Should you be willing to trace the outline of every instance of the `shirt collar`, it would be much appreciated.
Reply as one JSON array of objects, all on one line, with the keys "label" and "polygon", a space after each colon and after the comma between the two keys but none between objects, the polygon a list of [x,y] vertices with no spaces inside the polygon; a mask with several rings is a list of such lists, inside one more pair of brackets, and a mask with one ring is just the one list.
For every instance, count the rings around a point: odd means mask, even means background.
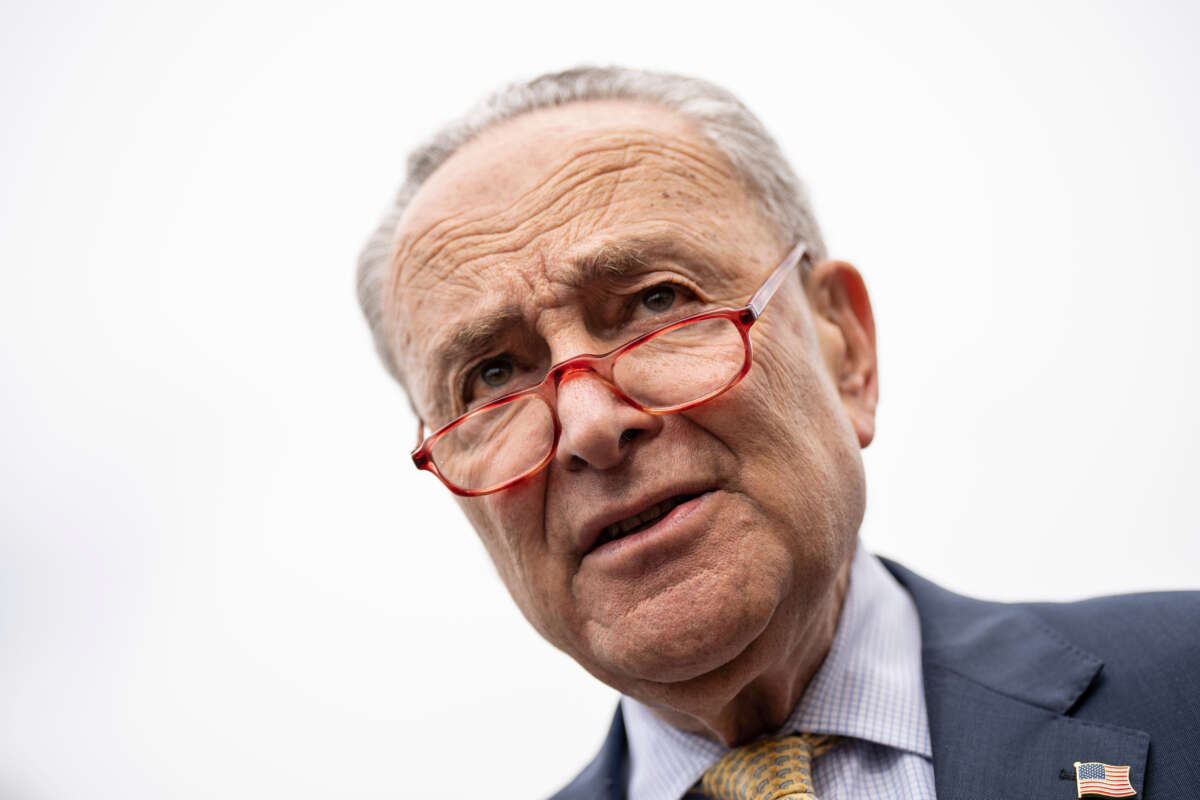
[{"label": "shirt collar", "polygon": [[[865,551],[859,541],[852,563],[850,582],[831,649],[795,709],[777,735],[798,732],[840,734],[932,758],[922,678],[919,618],[912,599],[876,558]],[[630,797],[639,800],[678,800],[728,749],[716,742],[671,727],[636,699],[621,697],[631,760]]]}]

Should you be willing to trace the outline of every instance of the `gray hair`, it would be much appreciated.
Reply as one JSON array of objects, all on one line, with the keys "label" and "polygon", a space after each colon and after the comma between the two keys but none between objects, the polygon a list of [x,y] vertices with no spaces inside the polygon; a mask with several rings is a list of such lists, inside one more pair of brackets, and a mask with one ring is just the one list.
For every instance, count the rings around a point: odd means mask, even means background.
[{"label": "gray hair", "polygon": [[389,345],[383,302],[396,229],[404,210],[424,181],[463,145],[496,124],[539,109],[590,100],[626,100],[647,102],[677,111],[698,125],[706,140],[728,159],[739,177],[787,242],[806,241],[811,264],[826,257],[822,237],[802,184],[761,122],[731,92],[704,80],[683,76],[615,67],[581,67],[510,84],[441,129],[408,156],[406,179],[359,255],[356,291],[378,352],[389,372],[404,386],[405,382]]}]

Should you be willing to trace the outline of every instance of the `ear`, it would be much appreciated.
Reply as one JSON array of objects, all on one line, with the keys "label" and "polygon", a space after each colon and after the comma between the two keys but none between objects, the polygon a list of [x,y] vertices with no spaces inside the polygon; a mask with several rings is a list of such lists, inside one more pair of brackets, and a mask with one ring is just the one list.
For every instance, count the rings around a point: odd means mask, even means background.
[{"label": "ear", "polygon": [[873,314],[868,293],[860,273],[847,262],[826,260],[817,265],[807,278],[806,289],[824,360],[862,447],[868,446],[873,439],[878,392],[877,355]]}]

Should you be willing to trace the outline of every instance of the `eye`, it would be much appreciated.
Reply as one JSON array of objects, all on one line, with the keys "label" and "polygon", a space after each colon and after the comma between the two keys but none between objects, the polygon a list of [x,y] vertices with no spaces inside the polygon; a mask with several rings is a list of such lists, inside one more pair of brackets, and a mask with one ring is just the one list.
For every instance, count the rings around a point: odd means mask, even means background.
[{"label": "eye", "polygon": [[513,375],[513,366],[510,360],[498,358],[484,362],[480,367],[479,376],[482,381],[489,386],[494,387],[503,386]]},{"label": "eye", "polygon": [[643,306],[650,311],[657,313],[665,312],[673,306],[676,296],[676,290],[669,284],[660,284],[646,290],[643,294],[641,300]]}]

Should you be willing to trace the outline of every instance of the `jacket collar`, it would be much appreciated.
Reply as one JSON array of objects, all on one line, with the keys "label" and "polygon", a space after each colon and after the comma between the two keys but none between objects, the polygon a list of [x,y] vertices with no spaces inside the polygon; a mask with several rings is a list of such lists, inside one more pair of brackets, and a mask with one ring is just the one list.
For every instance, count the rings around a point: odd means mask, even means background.
[{"label": "jacket collar", "polygon": [[1102,660],[1072,645],[1022,607],[973,599],[950,592],[887,559],[880,560],[915,599],[921,622],[922,652],[925,668],[934,665],[952,669],[976,682],[1024,703],[1062,714],[1072,707],[1100,671]]}]

